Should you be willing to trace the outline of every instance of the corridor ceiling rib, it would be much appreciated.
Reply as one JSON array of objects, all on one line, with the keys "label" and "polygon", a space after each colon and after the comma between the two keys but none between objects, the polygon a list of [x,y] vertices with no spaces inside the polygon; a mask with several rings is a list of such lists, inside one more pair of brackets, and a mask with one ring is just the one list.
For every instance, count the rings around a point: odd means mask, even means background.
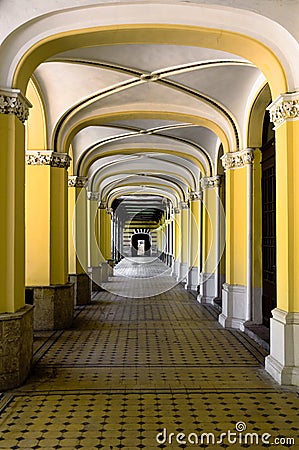
[{"label": "corridor ceiling rib", "polygon": [[[213,99],[209,96],[195,89],[178,82],[173,79],[167,79],[166,77],[180,74],[189,73],[203,67],[208,68],[220,67],[222,68],[227,66],[231,69],[235,66],[241,66],[250,67],[256,70],[253,65],[246,61],[219,61],[212,62],[194,63],[188,66],[187,64],[173,68],[166,68],[155,71],[151,74],[142,73],[140,70],[138,72],[128,67],[124,68],[122,67],[109,65],[109,68],[122,72],[129,73],[135,76],[137,75],[139,79],[132,79],[126,80],[111,87],[105,89],[98,93],[94,93],[88,97],[80,100],[61,116],[55,127],[53,134],[53,147],[59,151],[59,134],[63,133],[63,129],[67,128],[70,118],[85,107],[97,102],[110,95],[114,95],[124,90],[133,88],[141,83],[154,82],[158,83],[192,96],[215,107],[215,109],[224,115],[230,123],[236,139],[236,149],[239,149],[240,134],[237,129],[238,127],[236,120],[223,104],[217,100]],[[100,61],[95,67],[102,67],[103,65]],[[63,60],[62,66],[66,63]],[[76,60],[72,61],[73,65]],[[108,66],[106,63],[104,67]]]}]

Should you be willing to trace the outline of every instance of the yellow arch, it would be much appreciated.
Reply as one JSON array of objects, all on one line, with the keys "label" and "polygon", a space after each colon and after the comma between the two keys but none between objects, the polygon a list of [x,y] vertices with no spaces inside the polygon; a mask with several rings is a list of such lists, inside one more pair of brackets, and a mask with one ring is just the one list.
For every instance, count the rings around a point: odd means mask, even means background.
[{"label": "yellow arch", "polygon": [[129,24],[122,25],[107,26],[68,31],[51,35],[32,46],[21,58],[13,77],[13,87],[19,88],[25,93],[28,81],[37,66],[50,57],[58,53],[80,47],[100,45],[133,44],[166,44],[203,47],[221,50],[242,56],[256,65],[264,74],[269,83],[273,98],[288,90],[287,78],[284,70],[276,55],[267,46],[253,38],[242,34],[225,30],[192,26],[165,24]]},{"label": "yellow arch", "polygon": [[142,119],[155,119],[174,120],[185,123],[189,123],[207,128],[214,132],[222,142],[225,152],[231,151],[228,138],[219,125],[208,119],[197,116],[182,113],[162,111],[142,111],[121,112],[105,114],[101,116],[90,117],[88,120],[78,122],[75,127],[72,128],[69,133],[64,150],[67,151],[75,135],[84,128],[90,126],[103,125],[112,121],[121,120],[133,120],[137,118]]},{"label": "yellow arch", "polygon": [[184,152],[174,151],[170,149],[164,150],[166,149],[141,147],[142,148],[127,148],[123,150],[113,150],[109,151],[109,150],[105,151],[99,155],[97,155],[89,161],[87,165],[84,168],[84,173],[77,175],[87,176],[89,170],[92,164],[99,159],[103,157],[109,156],[113,156],[118,154],[125,155],[131,155],[137,153],[145,152],[156,153],[161,153],[170,154],[182,157],[191,161],[199,168],[203,175],[207,173],[201,162],[197,160],[194,156],[189,155]]}]

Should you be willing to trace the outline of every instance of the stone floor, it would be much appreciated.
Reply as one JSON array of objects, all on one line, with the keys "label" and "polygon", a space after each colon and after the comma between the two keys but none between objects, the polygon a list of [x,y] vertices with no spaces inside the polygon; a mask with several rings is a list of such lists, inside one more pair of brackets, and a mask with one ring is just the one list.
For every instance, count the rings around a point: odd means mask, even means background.
[{"label": "stone floor", "polygon": [[[113,284],[123,284],[123,292],[131,292],[133,283],[138,291],[133,299],[107,292],[94,292],[92,305],[77,308],[72,328],[64,331],[37,333],[35,340],[34,369],[26,384],[20,388],[2,395],[1,402],[0,449],[106,449],[213,448],[299,448],[299,399],[295,389],[280,388],[263,370],[265,351],[247,336],[239,331],[222,328],[215,319],[211,308],[200,305],[180,284],[169,290],[170,282],[167,267],[159,261],[147,264],[151,284],[165,287],[159,295],[152,296],[148,285],[135,283],[136,267],[130,260],[120,266],[121,272],[109,282],[113,293]],[[145,265],[140,270],[144,279]]]}]

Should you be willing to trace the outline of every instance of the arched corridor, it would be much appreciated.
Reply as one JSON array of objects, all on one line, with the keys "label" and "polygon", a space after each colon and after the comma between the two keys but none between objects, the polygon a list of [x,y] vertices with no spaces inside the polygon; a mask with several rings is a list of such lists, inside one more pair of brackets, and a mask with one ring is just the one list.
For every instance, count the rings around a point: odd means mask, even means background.
[{"label": "arched corridor", "polygon": [[[299,210],[298,206],[299,128],[299,5],[298,1],[194,0],[141,1],[53,0],[31,0],[26,8],[21,0],[0,1],[0,389],[3,393],[4,433],[8,434],[9,413],[16,414],[18,402],[34,402],[35,394],[43,395],[44,417],[56,391],[80,399],[89,394],[109,403],[111,393],[124,404],[126,393],[147,403],[145,395],[181,395],[191,424],[193,416],[186,405],[194,401],[194,414],[200,413],[201,391],[210,400],[219,392],[232,396],[226,409],[229,417],[246,419],[246,413],[235,401],[244,382],[244,397],[257,396],[258,417],[247,411],[254,424],[263,423],[269,408],[280,429],[274,398],[284,395],[294,404],[299,384]],[[35,435],[34,424],[29,433],[37,446],[45,447],[41,434]],[[106,431],[113,434],[112,421],[121,425],[114,412]],[[278,403],[287,416],[293,416],[286,403]],[[286,432],[298,433],[292,421]],[[213,403],[210,420],[220,407]],[[145,421],[145,440],[149,426],[153,423]],[[171,406],[165,402],[164,418]],[[0,446],[12,442],[4,437]],[[96,448],[102,445],[98,433]]]},{"label": "arched corridor", "polygon": [[[209,448],[220,439],[220,433],[235,432],[237,423],[244,422],[248,433],[256,433],[258,440],[254,436],[251,448],[258,448],[264,443],[280,438],[298,439],[298,398],[295,392],[280,388],[263,369],[265,352],[240,331],[222,328],[216,320],[216,312],[211,306],[201,305],[180,284],[170,290],[165,275],[157,276],[157,267],[146,263],[148,280],[157,277],[157,283],[164,284],[165,291],[153,297],[144,296],[144,286],[135,284],[133,298],[126,297],[137,270],[130,259],[122,269],[125,298],[106,291],[93,294],[92,304],[77,308],[72,328],[62,331],[36,333],[33,373],[24,386],[2,398],[3,413],[0,447],[13,449],[98,448],[110,449],[125,448],[192,448],[198,439],[196,447]],[[233,444],[233,437],[222,439],[225,445]],[[144,267],[138,278],[143,279],[146,271]],[[246,443],[244,434],[241,446]],[[203,433],[214,433],[208,437]],[[161,268],[166,265],[160,261]]]}]

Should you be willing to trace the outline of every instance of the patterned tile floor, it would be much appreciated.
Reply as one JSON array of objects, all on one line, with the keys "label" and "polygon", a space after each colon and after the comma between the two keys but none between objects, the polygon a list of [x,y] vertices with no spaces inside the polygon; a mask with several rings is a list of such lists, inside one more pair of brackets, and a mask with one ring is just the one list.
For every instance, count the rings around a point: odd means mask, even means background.
[{"label": "patterned tile floor", "polygon": [[[249,448],[299,448],[299,399],[295,389],[280,388],[263,370],[265,352],[241,332],[221,328],[211,313],[210,308],[198,304],[192,295],[179,286],[150,298],[148,287],[135,298],[127,298],[107,292],[94,293],[92,305],[78,308],[71,330],[36,333],[34,369],[26,384],[15,391],[5,393],[1,398],[0,448],[7,449],[123,449],[196,448],[230,448],[234,449]],[[160,285],[170,286],[165,275],[158,275]],[[124,283],[132,283],[129,275]],[[129,261],[126,272],[130,275]]]}]

